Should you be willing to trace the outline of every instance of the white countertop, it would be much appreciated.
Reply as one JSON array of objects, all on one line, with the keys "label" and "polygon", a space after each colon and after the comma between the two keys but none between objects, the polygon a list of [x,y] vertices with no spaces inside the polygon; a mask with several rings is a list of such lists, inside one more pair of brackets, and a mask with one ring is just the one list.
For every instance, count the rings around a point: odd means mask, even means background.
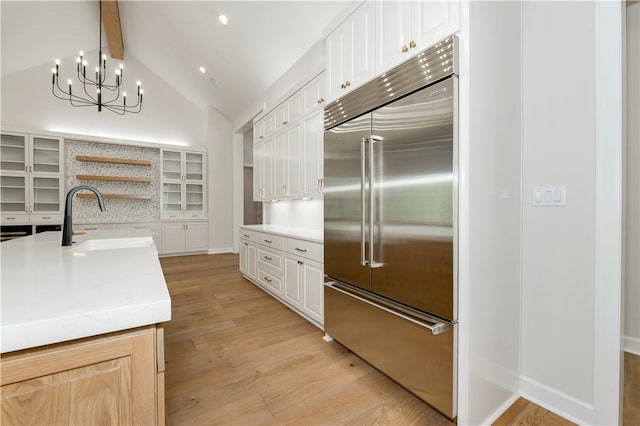
[{"label": "white countertop", "polygon": [[171,302],[159,261],[156,247],[151,242],[145,247],[94,249],[90,251],[90,244],[99,239],[126,238],[134,237],[143,242],[151,238],[149,230],[123,230],[89,231],[83,235],[73,236],[76,243],[71,247],[61,247],[61,232],[47,232],[0,243],[1,270],[0,275],[1,302],[0,329],[0,353],[24,349],[138,327],[167,321],[171,319]]},{"label": "white countertop", "polygon": [[324,234],[322,230],[289,227],[278,225],[241,225],[240,228],[261,232],[265,232],[288,237],[297,238],[319,243],[323,243],[324,239]]}]

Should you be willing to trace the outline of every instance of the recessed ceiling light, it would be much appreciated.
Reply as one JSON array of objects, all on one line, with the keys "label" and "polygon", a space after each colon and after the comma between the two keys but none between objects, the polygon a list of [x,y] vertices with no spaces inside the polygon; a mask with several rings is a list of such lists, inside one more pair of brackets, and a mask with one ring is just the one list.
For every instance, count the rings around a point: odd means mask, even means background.
[{"label": "recessed ceiling light", "polygon": [[200,65],[199,70],[200,72],[204,74],[205,72],[206,74],[206,70],[205,67],[201,66]]},{"label": "recessed ceiling light", "polygon": [[219,20],[223,25],[227,25],[228,23],[228,19],[224,14],[220,14],[222,15],[219,15]]}]

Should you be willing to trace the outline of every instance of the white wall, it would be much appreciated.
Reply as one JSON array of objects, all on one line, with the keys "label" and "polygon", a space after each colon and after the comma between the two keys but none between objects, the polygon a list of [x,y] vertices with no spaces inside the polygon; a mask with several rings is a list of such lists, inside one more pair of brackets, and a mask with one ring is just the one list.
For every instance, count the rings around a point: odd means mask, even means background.
[{"label": "white wall", "polygon": [[[469,2],[469,30],[463,42],[468,43],[469,67],[461,70],[462,101],[460,154],[462,160],[460,197],[468,201],[460,208],[461,233],[460,244],[466,244],[460,255],[461,269],[468,267],[468,271],[461,274],[460,287],[461,308],[466,310],[460,313],[461,364],[460,390],[462,424],[491,424],[519,395],[520,252],[521,146],[521,60],[520,56],[521,34],[521,4],[517,2]],[[468,118],[469,128],[464,128]]]},{"label": "white wall", "polygon": [[[134,98],[137,79],[141,81],[145,90],[142,113],[136,114],[129,114],[122,116],[107,111],[97,112],[97,108],[89,107],[76,108],[64,101],[55,98],[51,92],[52,63],[1,76],[1,103],[0,126],[4,130],[18,130],[34,132],[59,132],[63,133],[96,138],[107,138],[177,145],[202,149],[206,149],[203,138],[203,127],[204,113],[188,101],[179,93],[134,58],[129,55],[124,63],[125,90],[128,94],[131,102]],[[66,85],[67,78],[74,80],[73,87],[74,92],[82,89],[75,75],[75,57],[61,58],[60,81]],[[87,57],[91,66],[96,64],[97,52],[88,52]],[[107,62],[110,68],[115,67],[120,61],[111,60]],[[113,71],[109,70],[109,78]]]},{"label": "white wall", "polygon": [[640,26],[640,3],[627,3],[627,116],[626,209],[625,213],[626,219],[626,259],[625,278],[626,282],[625,295],[625,340],[624,345],[625,349],[640,356],[640,171]]},{"label": "white wall", "polygon": [[[595,2],[524,2],[523,7],[523,183],[522,305],[521,392],[524,397],[548,407],[570,419],[588,423],[593,413],[594,396],[595,244],[595,112],[596,108],[595,89]],[[532,207],[532,189],[539,185],[567,185],[566,207]]]},{"label": "white wall", "polygon": [[233,218],[234,208],[233,193],[234,189],[233,174],[233,135],[231,122],[211,106],[208,111],[205,129],[208,152],[208,193],[209,239],[209,253],[233,252],[233,243],[234,227]]}]

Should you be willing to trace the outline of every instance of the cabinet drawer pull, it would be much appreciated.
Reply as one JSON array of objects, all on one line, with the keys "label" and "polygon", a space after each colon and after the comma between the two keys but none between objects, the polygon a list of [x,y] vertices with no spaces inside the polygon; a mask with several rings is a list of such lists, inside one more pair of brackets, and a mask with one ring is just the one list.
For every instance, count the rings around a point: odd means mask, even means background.
[{"label": "cabinet drawer pull", "polygon": [[265,137],[261,135],[260,137],[259,135],[259,139],[263,139]]},{"label": "cabinet drawer pull", "polygon": [[7,217],[4,219],[9,220],[14,220],[17,218],[15,217]]},{"label": "cabinet drawer pull", "polygon": [[319,104],[325,101],[324,100],[322,97],[318,99],[317,102]]},{"label": "cabinet drawer pull", "polygon": [[345,87],[349,87],[351,84],[351,82],[347,80],[345,83]]},{"label": "cabinet drawer pull", "polygon": [[244,242],[243,244],[246,246],[248,246],[248,243]]},{"label": "cabinet drawer pull", "polygon": [[298,265],[303,265],[304,263],[305,262],[299,261],[297,261]]},{"label": "cabinet drawer pull", "polygon": [[87,228],[83,228],[86,230],[97,230],[97,227],[85,227]]},{"label": "cabinet drawer pull", "polygon": [[250,238],[250,235],[246,234],[244,234],[242,235],[246,238]]},{"label": "cabinet drawer pull", "polygon": [[401,49],[402,53],[404,53],[408,52],[408,48],[405,44]]},{"label": "cabinet drawer pull", "polygon": [[263,256],[264,259],[269,261],[273,260],[273,258],[268,256]]},{"label": "cabinet drawer pull", "polygon": [[263,277],[264,280],[270,283],[272,282],[272,280],[265,276],[266,277]]},{"label": "cabinet drawer pull", "polygon": [[42,219],[51,219],[51,217],[49,216],[43,216]]},{"label": "cabinet drawer pull", "polygon": [[264,239],[263,241],[266,243],[270,244],[274,242],[272,240],[268,240]]},{"label": "cabinet drawer pull", "polygon": [[412,40],[409,45],[410,48],[415,48],[417,46],[416,42]]},{"label": "cabinet drawer pull", "polygon": [[308,251],[305,249],[303,249],[296,247],[295,250],[301,252],[305,253]]},{"label": "cabinet drawer pull", "polygon": [[286,120],[282,122],[283,125],[287,125],[288,124],[288,120],[287,122]]}]

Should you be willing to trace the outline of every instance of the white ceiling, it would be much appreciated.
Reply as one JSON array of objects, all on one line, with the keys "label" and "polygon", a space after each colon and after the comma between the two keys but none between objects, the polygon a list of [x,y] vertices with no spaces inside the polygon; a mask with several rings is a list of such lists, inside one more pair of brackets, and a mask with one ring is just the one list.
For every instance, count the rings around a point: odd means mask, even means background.
[{"label": "white ceiling", "polygon": [[[321,38],[326,27],[349,6],[350,1],[132,1],[120,0],[119,5],[124,45],[125,67],[127,57],[134,57],[203,110],[210,104],[232,121],[262,94]],[[13,1],[1,0],[1,71],[3,75],[48,63],[52,63],[52,59],[77,55],[78,50],[90,51],[98,48],[97,28],[99,12],[98,1]],[[223,26],[217,18],[222,12],[229,17],[229,25]],[[208,83],[209,75],[218,80],[215,87]],[[204,65],[208,72],[204,75],[197,69]]]}]

